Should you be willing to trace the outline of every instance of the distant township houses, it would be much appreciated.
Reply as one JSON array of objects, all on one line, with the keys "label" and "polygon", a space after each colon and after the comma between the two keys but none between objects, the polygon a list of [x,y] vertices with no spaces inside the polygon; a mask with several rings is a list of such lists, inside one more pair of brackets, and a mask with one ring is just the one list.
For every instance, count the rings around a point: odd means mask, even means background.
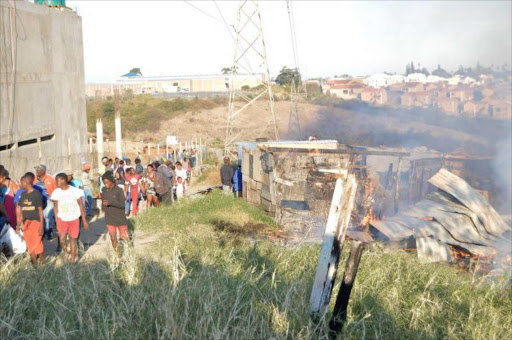
[{"label": "distant township houses", "polygon": [[362,78],[341,79],[339,78],[329,79],[322,84],[322,90],[324,94],[347,100],[359,100],[374,105],[386,105],[396,107],[403,107],[434,108],[451,115],[481,116],[496,119],[512,119],[512,92],[511,83],[512,79],[510,75],[505,79],[496,79],[491,75],[482,75],[477,79],[457,75],[451,78],[444,78],[432,75],[427,76],[421,73],[414,73],[407,76],[383,74],[377,74]]}]

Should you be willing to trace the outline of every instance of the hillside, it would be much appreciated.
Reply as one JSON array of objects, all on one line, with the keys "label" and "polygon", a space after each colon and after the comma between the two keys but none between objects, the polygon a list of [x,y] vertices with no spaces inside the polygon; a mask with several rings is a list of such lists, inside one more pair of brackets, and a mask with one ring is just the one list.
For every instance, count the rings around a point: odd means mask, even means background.
[{"label": "hillside", "polygon": [[[0,267],[0,334],[9,339],[53,338],[88,339],[168,339],[328,339],[327,326],[322,322],[316,323],[308,314],[309,297],[319,253],[319,245],[286,247],[286,237],[278,232],[271,219],[244,201],[225,196],[218,192],[198,199],[144,212],[135,221],[135,230],[157,239],[141,252],[126,249],[124,262],[118,262],[111,252],[100,259],[85,259],[74,265],[63,263],[60,258],[50,258],[46,265],[33,268],[27,260],[10,261]],[[447,265],[419,263],[416,255],[401,251],[384,251],[377,245],[364,251],[348,310],[348,321],[343,331],[342,338],[367,339],[507,339],[512,338],[512,301],[506,278],[480,276],[462,272]],[[345,263],[346,253],[340,263]]]},{"label": "hillside", "polygon": [[[327,98],[314,102],[299,102],[298,109],[301,131],[287,131],[291,108],[290,101],[275,101],[275,109],[280,139],[305,139],[311,135],[315,135],[320,139],[337,139],[342,143],[371,146],[406,147],[424,147],[442,152],[489,156],[496,154],[496,145],[510,140],[510,122],[468,117],[454,117],[429,109],[400,109],[388,107],[372,107],[358,103],[342,102]],[[177,135],[182,141],[200,137],[206,142],[220,144],[224,142],[226,130],[227,98],[201,99],[160,99],[144,96],[122,100],[121,107],[124,137],[134,141],[163,142],[167,135]],[[272,138],[270,122],[270,115],[267,102],[261,100],[238,116],[235,122],[234,132],[238,135],[236,140],[253,140],[259,137]],[[113,100],[102,102],[104,112],[105,130],[106,135],[113,139],[113,123],[114,119]],[[94,132],[97,102],[88,102],[88,122],[89,132]]]}]

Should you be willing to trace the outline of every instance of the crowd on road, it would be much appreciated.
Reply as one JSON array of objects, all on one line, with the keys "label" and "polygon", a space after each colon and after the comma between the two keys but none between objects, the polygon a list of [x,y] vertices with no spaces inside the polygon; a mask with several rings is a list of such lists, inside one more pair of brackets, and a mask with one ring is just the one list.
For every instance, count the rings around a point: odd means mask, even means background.
[{"label": "crowd on road", "polygon": [[[52,176],[45,165],[37,165],[34,172],[27,172],[17,181],[11,178],[8,170],[0,164],[0,247],[7,256],[28,252],[34,265],[37,261],[44,262],[43,237],[53,239],[55,226],[58,236],[58,249],[67,257],[67,245],[69,240],[71,262],[75,262],[77,258],[77,242],[82,228],[88,230],[88,217],[92,217],[95,205],[100,205],[105,214],[106,227],[113,245],[120,256],[118,235],[122,241],[128,241],[128,216],[138,214],[141,201],[145,200],[147,208],[158,207],[162,204],[170,204],[185,197],[191,181],[191,170],[196,164],[196,153],[194,149],[188,153],[184,150],[179,159],[162,159],[152,162],[144,168],[139,157],[133,163],[127,157],[111,159],[104,157],[99,167],[94,172],[89,164],[83,164],[80,178],[75,178],[73,169],[68,167]],[[99,187],[96,204],[92,193]]]}]

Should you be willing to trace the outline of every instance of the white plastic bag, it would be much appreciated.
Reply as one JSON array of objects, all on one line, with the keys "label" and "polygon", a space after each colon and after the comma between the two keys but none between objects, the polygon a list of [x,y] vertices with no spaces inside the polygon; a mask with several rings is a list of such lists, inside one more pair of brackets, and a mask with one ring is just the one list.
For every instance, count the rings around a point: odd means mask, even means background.
[{"label": "white plastic bag", "polygon": [[13,255],[17,255],[25,253],[27,249],[26,243],[23,237],[22,231],[19,236],[12,227],[8,224],[4,224],[4,225],[0,232],[0,243],[2,246],[7,248],[9,253]]}]

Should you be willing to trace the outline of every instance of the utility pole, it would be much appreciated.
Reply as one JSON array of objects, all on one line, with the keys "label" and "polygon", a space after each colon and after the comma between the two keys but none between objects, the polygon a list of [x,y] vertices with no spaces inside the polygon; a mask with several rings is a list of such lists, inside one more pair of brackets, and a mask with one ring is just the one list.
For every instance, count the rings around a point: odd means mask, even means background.
[{"label": "utility pole", "polygon": [[[268,100],[264,105],[258,105],[258,107],[264,107],[260,115],[269,114],[269,123],[259,132],[261,137],[268,132],[268,128],[271,127],[270,135],[277,140],[279,139],[277,127],[276,117],[274,109],[274,99],[272,89],[260,11],[257,1],[251,0],[241,2],[238,9],[237,22],[235,33],[235,41],[232,71],[228,84],[230,93],[228,108],[224,155],[237,154],[233,150],[233,143],[238,138],[238,134],[234,134],[234,128],[243,128],[237,125],[237,116],[261,99],[267,96]],[[254,79],[257,74],[262,77],[254,87],[262,88],[250,97],[239,89],[247,78]]]},{"label": "utility pole", "polygon": [[115,121],[115,125],[116,147],[116,156],[121,159],[122,157],[122,137],[121,122],[120,103],[120,99],[119,90],[115,88],[114,93],[114,99]]},{"label": "utility pole", "polygon": [[299,119],[298,112],[298,107],[297,103],[299,95],[297,92],[297,88],[294,79],[292,79],[290,97],[290,104],[291,104],[289,120],[288,125],[288,136],[294,138],[301,139],[301,132]]}]

